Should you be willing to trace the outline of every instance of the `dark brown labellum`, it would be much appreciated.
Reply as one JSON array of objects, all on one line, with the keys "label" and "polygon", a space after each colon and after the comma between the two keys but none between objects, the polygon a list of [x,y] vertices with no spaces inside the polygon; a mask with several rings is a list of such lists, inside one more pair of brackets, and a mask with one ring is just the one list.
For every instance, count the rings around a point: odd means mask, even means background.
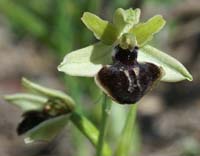
[{"label": "dark brown labellum", "polygon": [[114,50],[113,61],[113,65],[109,65],[105,66],[100,70],[96,76],[96,81],[98,86],[108,95],[115,101],[121,104],[133,104],[141,99],[148,90],[152,88],[153,84],[161,77],[161,71],[159,67],[151,63],[138,63],[137,61],[137,57],[138,49],[136,46],[133,50],[125,49],[125,50],[117,46]]},{"label": "dark brown labellum", "polygon": [[29,130],[40,124],[42,122],[50,118],[51,117],[47,114],[41,113],[43,112],[34,111],[30,111],[23,114],[24,119],[19,124],[17,128],[17,134],[20,135],[25,133]]},{"label": "dark brown labellum", "polygon": [[23,115],[23,119],[19,124],[17,128],[17,134],[20,135],[24,134],[25,133],[33,128],[37,126],[41,123],[47,120],[58,116],[64,114],[68,113],[65,109],[65,105],[58,99],[54,99],[52,100],[48,100],[43,109],[44,110],[38,111],[29,111],[24,113]]}]

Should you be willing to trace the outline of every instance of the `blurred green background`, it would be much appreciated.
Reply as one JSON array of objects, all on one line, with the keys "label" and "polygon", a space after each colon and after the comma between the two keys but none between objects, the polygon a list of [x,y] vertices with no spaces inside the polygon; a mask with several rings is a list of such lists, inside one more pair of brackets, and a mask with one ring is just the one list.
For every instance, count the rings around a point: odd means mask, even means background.
[{"label": "blurred green background", "polygon": [[[181,61],[191,72],[194,77],[194,82],[182,82],[171,84],[165,83],[161,83],[149,94],[142,99],[139,104],[137,128],[134,131],[132,154],[144,156],[200,156],[200,150],[200,54],[200,7],[199,0],[109,0],[28,0],[0,0],[0,94],[14,93],[21,91],[20,80],[22,76],[27,77],[41,84],[54,88],[64,90],[75,99],[78,105],[78,111],[90,118],[98,126],[100,118],[100,109],[102,94],[96,86],[92,78],[70,77],[58,72],[56,68],[65,55],[71,51],[91,44],[96,41],[91,32],[88,31],[80,19],[84,11],[89,11],[95,13],[105,19],[111,20],[113,12],[117,8],[141,8],[142,12],[141,22],[156,14],[162,14],[167,21],[165,28],[159,33],[151,44],[161,49]],[[49,156],[53,155],[62,156],[66,155],[75,156],[92,155],[95,151],[88,141],[70,124],[63,133],[50,143],[42,143],[31,145],[24,145],[22,137],[18,137],[15,132],[15,128],[20,120],[20,110],[9,105],[2,100],[0,102],[0,155],[5,156]],[[113,104],[109,128],[108,140],[113,146],[123,125],[128,107],[115,104]]]}]

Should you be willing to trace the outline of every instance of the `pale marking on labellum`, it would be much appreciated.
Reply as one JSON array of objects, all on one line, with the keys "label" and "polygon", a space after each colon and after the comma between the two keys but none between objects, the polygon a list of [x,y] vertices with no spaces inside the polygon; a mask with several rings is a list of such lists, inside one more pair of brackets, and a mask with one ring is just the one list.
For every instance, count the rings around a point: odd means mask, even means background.
[{"label": "pale marking on labellum", "polygon": [[[139,76],[139,71],[140,71],[139,67],[135,67],[134,69],[133,67],[133,70],[136,76],[136,78]],[[137,82],[137,87],[138,85],[140,92],[142,89],[138,79],[136,79]]]},{"label": "pale marking on labellum", "polygon": [[129,72],[126,70],[124,70],[124,73],[128,79],[129,83],[128,91],[131,92],[133,92],[133,89],[135,85],[133,85],[132,80],[130,77]]},{"label": "pale marking on labellum", "polygon": [[133,67],[133,70],[137,78],[139,75],[139,69],[140,71],[139,67],[135,67],[134,69]]}]

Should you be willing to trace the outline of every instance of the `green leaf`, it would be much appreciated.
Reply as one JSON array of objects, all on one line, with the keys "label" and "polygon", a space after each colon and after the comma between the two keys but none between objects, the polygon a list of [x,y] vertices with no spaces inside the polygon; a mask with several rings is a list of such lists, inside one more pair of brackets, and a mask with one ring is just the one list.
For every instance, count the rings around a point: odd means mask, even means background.
[{"label": "green leaf", "polygon": [[69,115],[64,115],[54,118],[48,120],[43,122],[36,127],[32,129],[25,134],[25,140],[24,138],[25,143],[32,143],[36,141],[49,141],[53,139],[65,126],[67,123],[69,119]]},{"label": "green leaf", "polygon": [[115,156],[128,156],[131,148],[132,146],[133,135],[136,118],[137,109],[137,105],[136,104],[132,106],[131,107],[127,117],[125,125],[123,129],[120,137],[119,138],[119,143],[118,141],[117,147],[115,152]]},{"label": "green leaf", "polygon": [[41,110],[46,102],[47,102],[48,99],[44,97],[36,95],[23,93],[19,93],[17,94],[10,95],[6,95],[5,94],[4,99],[13,104],[19,107],[25,112],[25,111],[36,110]]},{"label": "green leaf", "polygon": [[72,52],[66,55],[62,63],[58,66],[58,70],[66,73],[67,74],[74,76],[84,76],[91,77],[95,76],[97,72],[101,69],[103,64],[107,64],[112,62],[111,59],[112,59],[111,54],[112,50],[112,46],[108,46],[99,42],[95,44],[89,46]]},{"label": "green leaf", "polygon": [[181,81],[186,79],[190,81],[194,80],[193,79],[192,76],[187,70],[179,61],[163,52],[149,45],[147,45],[145,46],[139,50],[138,57],[138,61],[143,62],[150,62],[162,67],[162,68],[164,71],[164,75],[160,81],[173,82]]},{"label": "green leaf", "polygon": [[165,21],[161,15],[157,15],[155,16],[150,19],[145,23],[141,23],[137,25],[130,30],[130,33],[133,33],[137,40],[138,44],[141,47],[142,46],[153,38],[153,35],[158,32],[162,29],[166,22]]},{"label": "green leaf", "polygon": [[120,32],[120,34],[127,33],[128,33],[131,28],[136,24],[139,22],[140,14],[141,13],[140,9],[137,9],[133,10],[132,8],[125,10],[121,8],[119,8],[115,11],[114,15],[113,20],[114,25],[117,27]]},{"label": "green leaf", "polygon": [[42,86],[32,82],[25,78],[22,78],[22,85],[27,89],[30,91],[31,91],[42,96],[45,96],[50,99],[55,98],[61,99],[66,105],[71,112],[73,110],[75,106],[75,102],[74,101],[71,97],[64,93],[58,90],[52,89],[45,87]]},{"label": "green leaf", "polygon": [[103,20],[97,16],[89,12],[85,12],[82,17],[81,19],[88,29],[92,31],[97,39],[99,39],[104,43],[110,45],[114,43],[117,39],[119,34],[117,28],[112,24],[107,21]]},{"label": "green leaf", "polygon": [[[73,112],[71,116],[70,117],[70,118],[73,123],[81,132],[82,133],[84,134],[95,147],[97,147],[98,142],[99,132],[97,128],[85,117],[84,116],[79,114],[75,112]],[[112,151],[111,150],[107,143],[105,142],[104,141],[102,152],[103,154],[101,155],[106,156],[111,156]]]}]

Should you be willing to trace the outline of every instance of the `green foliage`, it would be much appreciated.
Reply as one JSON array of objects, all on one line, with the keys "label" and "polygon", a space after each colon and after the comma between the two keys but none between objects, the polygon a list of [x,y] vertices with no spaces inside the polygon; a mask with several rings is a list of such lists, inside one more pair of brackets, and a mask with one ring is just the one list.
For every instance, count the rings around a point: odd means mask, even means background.
[{"label": "green foliage", "polygon": [[62,57],[66,54],[66,50],[71,49],[72,49],[73,45],[73,36],[70,31],[72,31],[71,28],[70,29],[72,17],[70,16],[71,15],[66,13],[68,2],[68,0],[58,0],[54,2],[54,6],[55,8],[52,15],[52,29],[50,41],[54,48],[59,52],[60,56],[61,57]]},{"label": "green foliage", "polygon": [[158,6],[160,5],[161,6],[171,6],[179,2],[179,1],[183,2],[180,0],[169,0],[165,1],[161,0],[144,0],[144,3],[151,4]]},{"label": "green foliage", "polygon": [[14,3],[13,1],[9,0],[1,0],[0,3],[0,12],[5,14],[12,22],[17,23],[21,26],[21,28],[26,30],[28,32],[37,37],[44,37],[47,33],[47,31],[45,23],[40,19],[36,16],[30,12],[25,8],[19,5]]}]

